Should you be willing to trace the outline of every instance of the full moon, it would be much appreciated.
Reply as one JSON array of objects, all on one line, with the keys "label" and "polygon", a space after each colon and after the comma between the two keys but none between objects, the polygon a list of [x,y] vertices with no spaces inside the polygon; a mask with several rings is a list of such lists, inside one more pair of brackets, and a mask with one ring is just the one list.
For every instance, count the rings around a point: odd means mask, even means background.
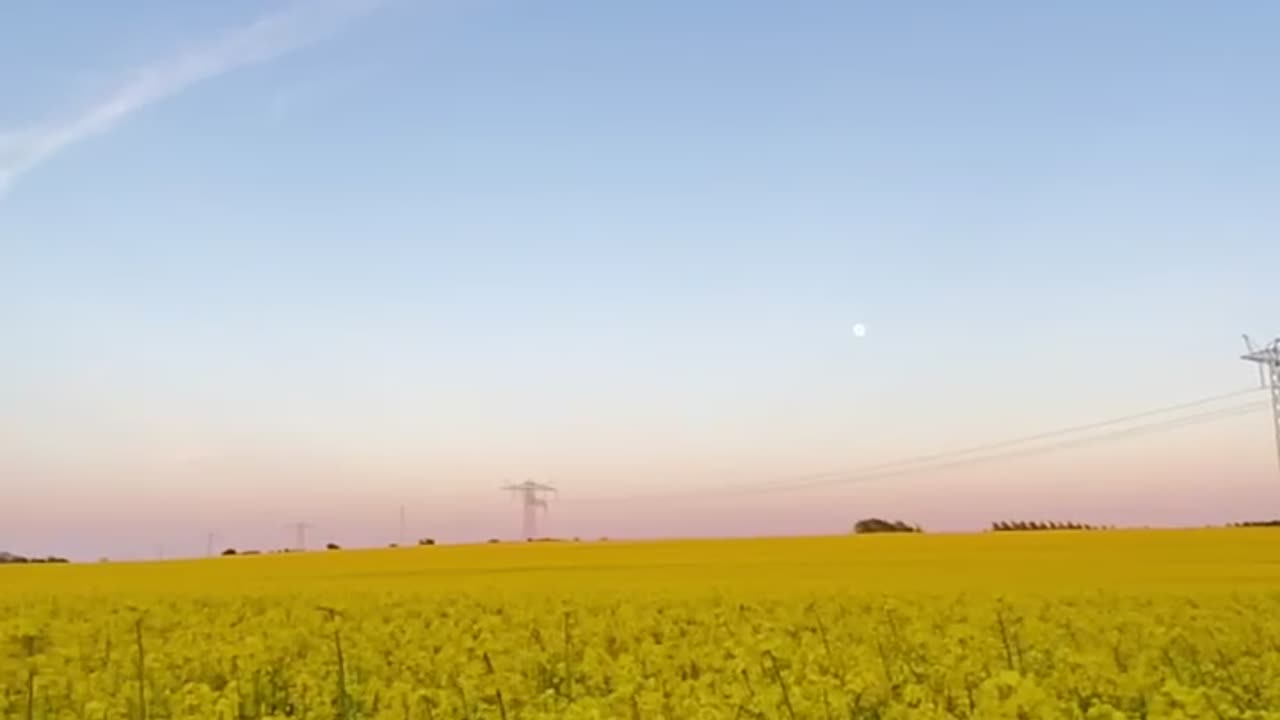
[{"label": "full moon", "polygon": [[854,336],[860,338],[865,336],[867,332],[866,326],[862,323],[858,323],[853,326],[853,332]]}]

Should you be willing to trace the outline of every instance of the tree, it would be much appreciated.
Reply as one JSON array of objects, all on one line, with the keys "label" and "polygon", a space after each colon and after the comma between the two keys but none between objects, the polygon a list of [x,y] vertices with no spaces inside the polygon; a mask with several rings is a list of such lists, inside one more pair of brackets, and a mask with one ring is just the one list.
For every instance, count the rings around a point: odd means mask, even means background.
[{"label": "tree", "polygon": [[418,546],[430,546],[435,545],[435,540],[432,538],[423,538],[418,541]]},{"label": "tree", "polygon": [[877,518],[860,519],[854,526],[854,534],[884,533],[889,532],[902,533],[918,533],[923,532],[921,528],[906,523],[900,520],[892,522]]},{"label": "tree", "polygon": [[228,548],[221,552],[221,556],[233,556],[237,555],[237,551],[233,548]]},{"label": "tree", "polygon": [[331,542],[326,545],[326,550],[341,550],[340,546],[335,543]]}]

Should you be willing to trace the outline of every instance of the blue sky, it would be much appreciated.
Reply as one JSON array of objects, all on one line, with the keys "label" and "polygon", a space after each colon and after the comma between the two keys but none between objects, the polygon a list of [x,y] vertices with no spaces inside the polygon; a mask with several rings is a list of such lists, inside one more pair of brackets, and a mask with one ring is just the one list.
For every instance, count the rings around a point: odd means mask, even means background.
[{"label": "blue sky", "polygon": [[[458,1],[320,0],[308,2],[24,4],[0,11],[0,478],[20,499],[0,508],[0,543],[121,554],[193,547],[208,526],[242,542],[272,542],[281,523],[305,514],[354,542],[375,542],[401,502],[415,507],[415,527],[463,538],[509,533],[518,515],[492,489],[511,477],[554,478],[566,491],[556,516],[565,535],[840,530],[870,508],[943,526],[983,525],[991,513],[1034,515],[1071,507],[1079,519],[1119,513],[1132,522],[1210,522],[1276,503],[1274,460],[1263,415],[1099,451],[793,498],[762,508],[723,502],[674,519],[666,504],[575,510],[570,496],[781,478],[1004,437],[1249,386],[1237,334],[1280,335],[1274,296],[1280,252],[1280,93],[1274,82],[1280,9],[1271,3],[978,3]],[[942,487],[964,489],[965,502],[938,499]]]}]

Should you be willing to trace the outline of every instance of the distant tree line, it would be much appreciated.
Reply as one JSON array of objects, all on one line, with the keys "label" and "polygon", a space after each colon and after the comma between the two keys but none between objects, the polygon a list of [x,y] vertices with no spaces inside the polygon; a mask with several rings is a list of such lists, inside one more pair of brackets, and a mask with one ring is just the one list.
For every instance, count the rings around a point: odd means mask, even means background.
[{"label": "distant tree line", "polygon": [[[224,557],[252,555],[258,555],[263,553],[257,550],[238,550],[235,548],[227,548],[220,553]],[[431,538],[423,538],[417,541],[417,545],[422,546],[432,546],[436,544],[435,540]],[[295,548],[283,548],[285,549],[272,550],[268,553],[291,553],[304,552]],[[333,551],[341,550],[343,548],[337,543],[333,542],[329,542],[324,545],[326,550]],[[387,547],[394,548],[399,547],[398,543],[392,543]]]},{"label": "distant tree line", "polygon": [[[252,549],[246,550],[238,550],[234,548],[228,548],[220,552],[222,556],[227,557],[240,555],[243,556],[249,556],[262,555],[261,551]],[[272,550],[268,551],[269,554],[280,554],[297,553],[303,551],[295,549],[285,548],[284,549]]]},{"label": "distant tree line", "polygon": [[1093,525],[1074,522],[1061,522],[1051,521],[1045,522],[1029,521],[1000,521],[992,524],[991,530],[998,532],[1021,531],[1044,531],[1067,530],[1105,530],[1114,529],[1114,526]]},{"label": "distant tree line", "polygon": [[1280,520],[1268,520],[1266,521],[1249,521],[1233,523],[1229,524],[1228,527],[1235,528],[1264,527],[1280,527]]},{"label": "distant tree line", "polygon": [[854,526],[854,534],[888,533],[923,533],[923,529],[917,525],[910,525],[900,520],[889,521],[877,518],[860,519]]},{"label": "distant tree line", "polygon": [[0,552],[0,564],[64,564],[69,563],[69,559],[54,556],[42,557],[28,557],[6,552]]}]

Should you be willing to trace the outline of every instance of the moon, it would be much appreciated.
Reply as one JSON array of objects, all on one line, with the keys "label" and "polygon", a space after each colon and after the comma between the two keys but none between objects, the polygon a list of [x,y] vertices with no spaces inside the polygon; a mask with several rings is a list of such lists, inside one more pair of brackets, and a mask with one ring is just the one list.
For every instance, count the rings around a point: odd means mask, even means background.
[{"label": "moon", "polygon": [[857,323],[853,326],[852,330],[855,337],[861,338],[865,336],[867,332],[866,326],[862,323]]}]

